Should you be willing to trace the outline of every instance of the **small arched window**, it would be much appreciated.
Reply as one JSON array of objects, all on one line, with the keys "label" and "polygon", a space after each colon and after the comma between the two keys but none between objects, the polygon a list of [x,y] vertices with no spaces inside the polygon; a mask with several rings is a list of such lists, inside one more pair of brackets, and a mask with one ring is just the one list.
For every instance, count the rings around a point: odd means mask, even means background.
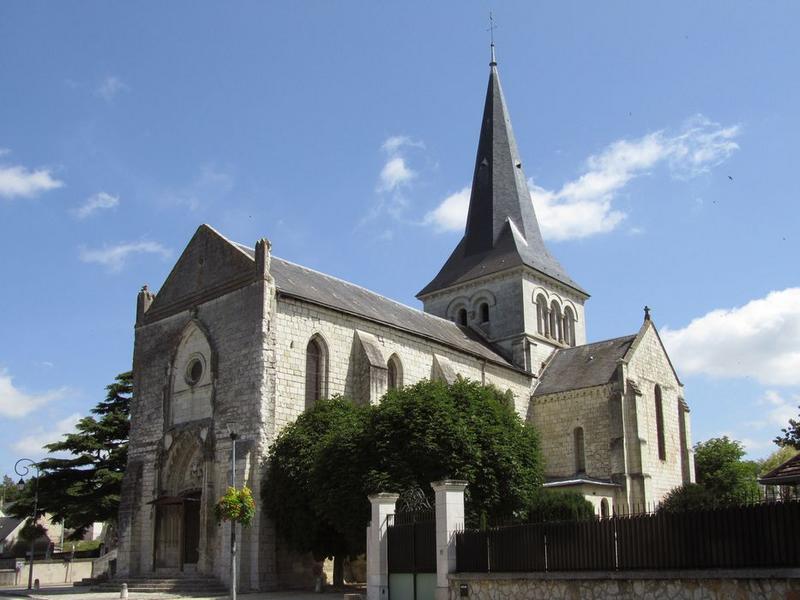
[{"label": "small arched window", "polygon": [[563,320],[564,326],[564,342],[570,346],[575,347],[575,319],[573,311],[571,307],[567,306],[564,311],[564,316]]},{"label": "small arched window", "polygon": [[399,358],[395,353],[389,359],[387,363],[387,384],[389,390],[399,389],[402,385],[402,367]]},{"label": "small arched window", "polygon": [[610,517],[610,513],[608,500],[604,497],[601,501],[600,510],[601,508],[601,518],[605,519]]},{"label": "small arched window", "polygon": [[467,312],[465,308],[462,308],[458,310],[457,315],[457,322],[458,324],[463,326],[467,326]]},{"label": "small arched window", "polygon": [[540,294],[537,298],[536,302],[537,310],[537,332],[542,335],[547,335],[548,329],[547,303],[543,295]]},{"label": "small arched window", "polygon": [[575,468],[576,473],[583,473],[586,471],[585,456],[584,431],[582,427],[576,427],[573,432]]},{"label": "small arched window", "polygon": [[485,302],[480,304],[479,313],[480,311],[480,317],[481,323],[489,323],[489,304]]},{"label": "small arched window", "polygon": [[316,402],[325,396],[326,380],[327,356],[324,344],[319,336],[315,336],[309,341],[306,351],[306,374],[305,407],[307,409],[311,408]]},{"label": "small arched window", "polygon": [[662,389],[658,383],[655,387],[655,411],[657,435],[658,450],[659,460],[666,461],[666,452],[663,409]]},{"label": "small arched window", "polygon": [[555,300],[551,303],[550,322],[550,333],[551,337],[559,341],[563,341],[563,323],[561,311],[559,304]]}]

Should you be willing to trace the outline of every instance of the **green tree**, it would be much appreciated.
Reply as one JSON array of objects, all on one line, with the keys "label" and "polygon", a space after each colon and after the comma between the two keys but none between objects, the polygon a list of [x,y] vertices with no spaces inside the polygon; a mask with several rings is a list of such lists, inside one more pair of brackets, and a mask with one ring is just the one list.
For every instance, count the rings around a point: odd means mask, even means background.
[{"label": "green tree", "polygon": [[771,454],[765,459],[759,463],[759,477],[765,475],[780,465],[792,458],[800,452],[798,449],[788,445],[779,448]]},{"label": "green tree", "polygon": [[293,550],[312,553],[318,558],[334,556],[334,583],[341,583],[342,558],[364,552],[364,529],[369,519],[368,495],[380,491],[407,491],[421,488],[431,495],[430,482],[450,477],[468,480],[468,517],[474,522],[484,515],[494,518],[522,515],[542,480],[538,439],[532,427],[517,417],[510,395],[462,379],[452,385],[428,381],[386,394],[378,406],[357,406],[342,397],[321,401],[282,431],[270,449],[262,495],[265,510],[275,523],[278,532]]},{"label": "green tree", "polygon": [[695,444],[694,451],[697,483],[704,487],[719,503],[741,503],[757,498],[759,491],[756,476],[758,467],[756,463],[749,461],[742,461],[745,452],[741,443],[724,436],[720,438],[714,438]]},{"label": "green tree", "polygon": [[402,491],[417,488],[432,496],[430,482],[447,478],[463,479],[468,482],[466,497],[466,520],[473,526],[486,519],[505,519],[521,516],[544,479],[538,437],[532,425],[522,421],[515,411],[512,394],[500,392],[497,388],[459,379],[451,385],[441,382],[422,381],[418,384],[389,392],[371,414],[368,435],[377,458],[377,466],[369,479],[372,490],[391,490]]},{"label": "green tree", "polygon": [[14,502],[19,495],[19,490],[15,481],[7,475],[4,475],[2,482],[0,485],[0,498],[2,498],[2,502],[1,506]]},{"label": "green tree", "polygon": [[781,446],[789,446],[794,448],[800,452],[800,415],[798,418],[789,420],[789,424],[787,428],[782,429],[782,434],[774,439],[775,443]]},{"label": "green tree", "polygon": [[[48,456],[38,463],[41,474],[38,484],[39,514],[50,513],[53,521],[63,523],[67,528],[74,529],[72,537],[79,538],[93,522],[116,522],[122,478],[126,467],[129,430],[130,400],[132,395],[132,372],[116,375],[115,382],[108,386],[106,398],[90,410],[94,416],[83,417],[76,425],[76,431],[65,435],[64,439],[44,446],[50,454],[67,454],[67,456]],[[23,518],[31,515],[33,508],[33,486],[31,479],[10,512],[16,516]]]},{"label": "green tree", "polygon": [[[266,512],[274,521],[277,532],[292,549],[301,552],[311,552],[317,560],[334,557],[334,584],[342,584],[343,558],[363,552],[364,528],[369,517],[362,469],[357,468],[365,456],[361,444],[365,430],[367,408],[355,405],[347,399],[337,397],[319,401],[290,425],[283,429],[270,449],[267,459],[267,473],[262,490],[262,498]],[[356,534],[359,526],[361,535]]]},{"label": "green tree", "polygon": [[662,501],[658,508],[659,511],[670,512],[683,512],[713,508],[718,503],[713,494],[707,490],[704,486],[696,483],[687,483],[671,490]]}]

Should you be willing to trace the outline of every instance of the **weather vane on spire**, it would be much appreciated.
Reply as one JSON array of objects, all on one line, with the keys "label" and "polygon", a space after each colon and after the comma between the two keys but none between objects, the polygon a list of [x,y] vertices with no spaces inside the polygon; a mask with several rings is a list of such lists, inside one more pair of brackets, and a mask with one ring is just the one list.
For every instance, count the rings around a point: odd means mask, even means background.
[{"label": "weather vane on spire", "polygon": [[486,30],[490,32],[491,64],[492,66],[496,65],[495,49],[494,38],[494,31],[497,27],[494,21],[492,12],[490,9],[489,18],[489,28]]}]

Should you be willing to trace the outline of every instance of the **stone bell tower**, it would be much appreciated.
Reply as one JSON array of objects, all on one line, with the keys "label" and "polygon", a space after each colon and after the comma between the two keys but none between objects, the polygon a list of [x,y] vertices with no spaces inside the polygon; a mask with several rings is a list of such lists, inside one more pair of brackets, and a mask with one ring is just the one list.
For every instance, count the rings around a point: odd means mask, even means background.
[{"label": "stone bell tower", "polygon": [[584,344],[586,339],[584,302],[590,295],[567,275],[566,271],[547,249],[541,234],[501,86],[492,45],[492,59],[472,184],[468,216],[464,235],[436,277],[417,294],[427,312],[452,320],[486,338],[511,357],[517,366],[537,374],[554,349]]}]

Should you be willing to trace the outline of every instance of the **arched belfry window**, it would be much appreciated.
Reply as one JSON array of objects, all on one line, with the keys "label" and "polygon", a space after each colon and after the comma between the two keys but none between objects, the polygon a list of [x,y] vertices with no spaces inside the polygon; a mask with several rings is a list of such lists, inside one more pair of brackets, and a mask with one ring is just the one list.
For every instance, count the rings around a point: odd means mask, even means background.
[{"label": "arched belfry window", "polygon": [[468,323],[467,318],[467,310],[464,308],[460,308],[457,313],[457,323],[463,326],[467,326]]},{"label": "arched belfry window", "polygon": [[574,449],[575,469],[576,473],[583,473],[586,471],[585,452],[584,431],[582,427],[578,427],[574,429],[573,435]]},{"label": "arched belfry window", "polygon": [[550,321],[550,333],[551,337],[559,341],[563,341],[563,324],[560,305],[554,300],[551,304]]},{"label": "arched belfry window", "polygon": [[537,315],[537,330],[540,335],[547,335],[549,330],[547,303],[543,295],[540,294],[536,299]]},{"label": "arched belfry window", "polygon": [[655,385],[655,411],[657,435],[658,451],[659,459],[663,461],[666,460],[666,450],[664,425],[663,406],[662,391],[660,385]]},{"label": "arched belfry window", "polygon": [[325,397],[327,384],[327,350],[322,338],[318,336],[314,336],[309,342],[306,349],[306,374],[305,409],[311,408],[318,400]]},{"label": "arched belfry window", "polygon": [[564,342],[570,346],[575,347],[575,317],[571,306],[565,307],[563,320],[564,326]]},{"label": "arched belfry window", "polygon": [[403,385],[402,380],[402,365],[397,355],[393,354],[389,359],[387,363],[387,385],[389,390],[399,389]]},{"label": "arched belfry window", "polygon": [[480,309],[479,307],[480,315],[480,319],[481,323],[489,323],[489,304],[485,302],[480,304]]}]

